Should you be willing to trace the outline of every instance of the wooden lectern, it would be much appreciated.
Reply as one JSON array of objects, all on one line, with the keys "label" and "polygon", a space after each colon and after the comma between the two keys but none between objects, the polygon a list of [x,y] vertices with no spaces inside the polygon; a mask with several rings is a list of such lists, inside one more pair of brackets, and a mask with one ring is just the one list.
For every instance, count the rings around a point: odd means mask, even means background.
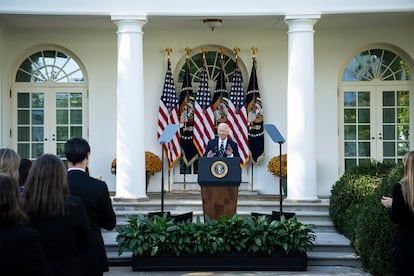
[{"label": "wooden lectern", "polygon": [[223,216],[231,217],[236,213],[238,192],[238,188],[241,182],[241,176],[240,159],[237,157],[233,158],[205,157],[199,159],[198,168],[198,182],[201,187],[201,191],[204,215],[216,220]]}]

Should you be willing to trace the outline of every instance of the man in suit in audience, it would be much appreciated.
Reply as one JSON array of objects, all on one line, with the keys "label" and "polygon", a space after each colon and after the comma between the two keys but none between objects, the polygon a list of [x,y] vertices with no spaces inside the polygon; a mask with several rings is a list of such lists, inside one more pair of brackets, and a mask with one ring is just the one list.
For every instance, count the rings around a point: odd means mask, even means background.
[{"label": "man in suit in audience", "polygon": [[215,138],[209,141],[203,156],[206,157],[240,157],[237,143],[228,138],[229,132],[229,126],[225,123],[220,123],[217,128],[218,137]]},{"label": "man in suit in audience", "polygon": [[65,143],[64,150],[68,163],[68,183],[71,194],[81,198],[89,217],[91,225],[92,231],[89,241],[89,250],[81,255],[81,262],[82,276],[102,276],[104,272],[109,271],[108,263],[103,238],[101,234],[101,228],[108,230],[112,230],[116,225],[116,217],[112,207],[112,203],[107,186],[105,182],[89,176],[86,171],[89,161],[90,147],[87,141],[82,138],[71,138]]}]

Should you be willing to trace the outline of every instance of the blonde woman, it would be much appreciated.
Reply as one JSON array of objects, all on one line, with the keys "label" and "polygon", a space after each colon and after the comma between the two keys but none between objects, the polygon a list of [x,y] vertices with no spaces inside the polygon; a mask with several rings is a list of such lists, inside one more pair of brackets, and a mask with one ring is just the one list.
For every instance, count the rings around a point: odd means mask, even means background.
[{"label": "blonde woman", "polygon": [[404,168],[404,174],[400,182],[394,185],[393,190],[392,197],[383,197],[380,202],[387,208],[391,208],[390,216],[392,221],[398,224],[394,245],[394,269],[395,275],[408,275],[412,274],[412,263],[414,259],[414,179],[414,150],[405,155],[403,160]]},{"label": "blonde woman", "polygon": [[9,148],[1,148],[0,151],[0,171],[1,173],[5,173],[11,176],[19,183],[19,176],[20,158],[19,154],[13,150]]}]

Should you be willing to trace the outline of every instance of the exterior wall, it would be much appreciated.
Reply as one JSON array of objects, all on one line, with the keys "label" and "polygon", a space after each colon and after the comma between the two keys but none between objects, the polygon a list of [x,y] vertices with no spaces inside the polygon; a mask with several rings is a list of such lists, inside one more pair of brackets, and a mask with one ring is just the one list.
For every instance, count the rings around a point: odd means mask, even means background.
[{"label": "exterior wall", "polygon": [[[110,164],[116,153],[116,130],[117,44],[116,27],[112,30],[32,30],[28,31],[5,29],[0,34],[0,79],[1,91],[0,100],[1,127],[0,147],[8,146],[8,136],[10,107],[8,94],[10,81],[13,77],[17,60],[27,53],[27,49],[42,44],[52,44],[61,46],[70,50],[79,58],[85,67],[89,82],[89,139],[92,149],[90,170],[92,175],[102,175],[107,182],[111,190],[115,190],[115,177],[110,174]],[[188,30],[144,32],[145,104],[146,124],[142,126],[130,126],[138,132],[144,132],[143,140],[136,143],[145,143],[145,148],[161,156],[161,151],[156,138],[156,125],[159,99],[162,91],[166,67],[165,46],[174,49],[171,57],[173,70],[183,56],[185,47],[195,48],[202,45],[213,44],[221,45],[230,49],[236,46],[241,49],[240,58],[250,73],[252,63],[249,48],[255,46],[260,50],[257,54],[259,90],[263,99],[265,122],[275,124],[288,142],[282,146],[285,153],[289,142],[287,135],[287,94],[287,30],[269,30],[255,31],[234,30],[230,32],[222,32],[218,29],[212,32],[206,28],[202,33]],[[414,58],[414,38],[411,34],[413,26],[396,26],[375,28],[329,29],[318,30],[317,23],[315,29],[315,108],[317,169],[318,195],[329,195],[331,186],[338,178],[338,124],[337,85],[341,74],[340,69],[355,52],[365,45],[378,42],[393,44],[401,48]],[[267,162],[273,156],[279,154],[279,146],[273,143],[266,134],[265,139],[265,148],[266,156],[254,170],[254,186],[259,192],[272,194],[278,192],[276,180],[267,170]],[[151,190],[158,190],[161,174],[157,174],[151,178],[152,185]],[[177,92],[181,91],[181,86],[177,85]],[[209,88],[214,92],[214,87]]]}]

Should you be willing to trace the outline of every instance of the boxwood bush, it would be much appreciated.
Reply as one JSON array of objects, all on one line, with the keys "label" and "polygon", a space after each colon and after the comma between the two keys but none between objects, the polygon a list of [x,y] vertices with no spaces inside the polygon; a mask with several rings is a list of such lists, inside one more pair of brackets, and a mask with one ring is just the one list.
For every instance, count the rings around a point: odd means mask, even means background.
[{"label": "boxwood bush", "polygon": [[365,201],[358,215],[355,231],[354,243],[356,252],[360,257],[363,265],[375,275],[393,275],[393,263],[392,261],[393,245],[396,228],[396,224],[392,223],[389,216],[389,210],[383,207],[380,201],[382,196],[391,196],[393,185],[402,178],[403,170],[402,165],[397,165],[390,173],[387,177],[384,177],[382,182],[377,189],[373,191],[370,195],[366,197]]},{"label": "boxwood bush", "polygon": [[343,175],[333,186],[331,190],[331,194],[329,212],[335,228],[340,233],[345,235],[352,241],[354,237],[354,232],[357,219],[357,215],[365,201],[365,198],[373,192],[378,187],[381,182],[383,177],[388,174],[392,167],[391,165],[385,165],[381,163],[371,163],[373,164],[355,167],[346,171]]},{"label": "boxwood bush", "polygon": [[357,167],[344,173],[340,180],[336,182],[331,191],[332,193],[330,201],[330,212],[331,218],[337,231],[349,238],[361,260],[363,267],[375,275],[392,275],[393,270],[392,265],[392,261],[393,241],[396,227],[390,220],[389,215],[389,211],[381,205],[380,200],[383,195],[391,196],[392,186],[402,178],[402,165],[392,166],[378,163],[367,166]]}]

